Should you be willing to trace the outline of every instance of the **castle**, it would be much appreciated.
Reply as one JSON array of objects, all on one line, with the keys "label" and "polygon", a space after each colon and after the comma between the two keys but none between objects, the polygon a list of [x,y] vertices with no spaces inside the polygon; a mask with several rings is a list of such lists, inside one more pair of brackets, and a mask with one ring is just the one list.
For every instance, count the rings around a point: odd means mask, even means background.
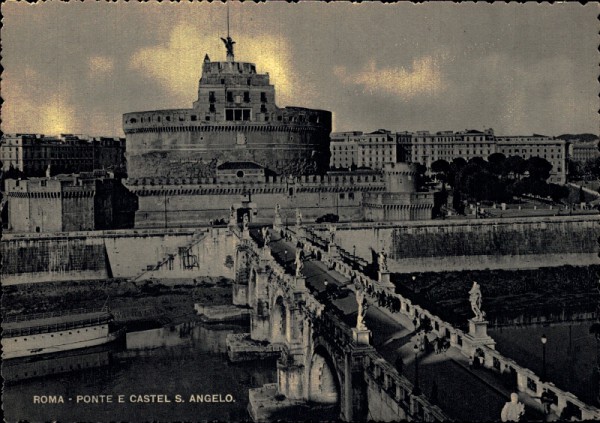
[{"label": "castle", "polygon": [[233,50],[234,41],[229,37],[223,39],[227,52],[227,61],[214,63],[205,55],[197,98],[192,108],[128,113],[123,116],[123,128],[126,135],[128,179],[124,183],[138,198],[139,207],[135,219],[135,227],[185,227],[217,220],[229,220],[232,206],[238,221],[247,213],[252,222],[272,222],[275,205],[279,205],[282,218],[295,222],[296,209],[300,209],[305,219],[312,221],[327,214],[337,215],[342,220],[416,220],[432,218],[433,193],[416,193],[416,167],[401,163],[389,164],[384,170],[328,171],[330,152],[331,112],[297,107],[278,108],[275,102],[275,87],[269,83],[269,74],[259,74],[254,63],[235,62]]}]

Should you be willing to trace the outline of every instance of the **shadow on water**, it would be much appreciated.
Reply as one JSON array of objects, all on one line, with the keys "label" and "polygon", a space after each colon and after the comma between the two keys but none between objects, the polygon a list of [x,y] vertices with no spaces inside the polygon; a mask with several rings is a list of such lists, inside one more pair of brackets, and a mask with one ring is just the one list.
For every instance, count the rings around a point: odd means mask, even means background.
[{"label": "shadow on water", "polygon": [[[6,385],[3,394],[4,410],[6,421],[26,420],[31,421],[149,421],[248,420],[248,390],[276,381],[276,364],[272,361],[231,364],[227,359],[226,338],[228,334],[244,332],[248,328],[234,325],[205,325],[192,322],[155,329],[127,333],[125,344],[117,348],[97,348],[73,351],[30,360],[8,360],[2,363],[2,375],[11,375],[12,382]],[[75,398],[82,395],[113,395],[112,403],[79,404]],[[136,395],[161,394],[171,401],[163,403],[135,403]],[[232,396],[233,402],[191,402],[191,396],[203,397],[208,395]],[[40,395],[52,395],[63,398],[64,403],[33,404],[33,398]],[[123,395],[124,403],[117,403],[117,395]],[[182,403],[175,402],[176,394],[181,396]]]}]

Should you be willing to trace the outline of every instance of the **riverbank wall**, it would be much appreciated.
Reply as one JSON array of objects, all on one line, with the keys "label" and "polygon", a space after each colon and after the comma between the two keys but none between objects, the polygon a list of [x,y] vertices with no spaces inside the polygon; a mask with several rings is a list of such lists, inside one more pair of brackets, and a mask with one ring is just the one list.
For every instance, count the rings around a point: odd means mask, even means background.
[{"label": "riverbank wall", "polygon": [[55,281],[104,279],[109,278],[131,278],[137,280],[153,278],[191,278],[205,276],[224,277],[233,277],[233,257],[235,257],[235,240],[226,228],[205,228],[197,231],[180,229],[166,230],[145,230],[99,231],[46,234],[4,234],[0,247],[2,258],[2,285]]},{"label": "riverbank wall", "polygon": [[598,263],[596,239],[600,236],[600,215],[587,215],[583,216],[557,216],[518,218],[422,221],[399,224],[365,224],[355,223],[338,225],[336,233],[336,243],[349,252],[355,252],[357,256],[371,262],[373,256],[372,252],[384,250],[388,256],[388,269],[394,273],[410,273],[426,271],[452,271],[494,269],[526,269],[567,265],[584,266]]}]

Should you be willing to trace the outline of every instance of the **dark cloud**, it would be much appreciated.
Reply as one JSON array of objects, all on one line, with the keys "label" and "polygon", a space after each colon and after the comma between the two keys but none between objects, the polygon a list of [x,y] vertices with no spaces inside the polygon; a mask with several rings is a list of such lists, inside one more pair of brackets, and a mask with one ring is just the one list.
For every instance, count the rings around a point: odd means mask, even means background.
[{"label": "dark cloud", "polygon": [[[597,22],[595,5],[559,4],[508,5],[504,4],[390,4],[306,3],[294,4],[231,3],[231,26],[239,60],[255,61],[260,71],[268,71],[278,85],[280,105],[301,105],[334,111],[336,130],[389,128],[393,130],[494,128],[497,133],[518,134],[533,133],[598,132],[598,87]],[[13,132],[67,132],[121,135],[121,114],[130,111],[192,106],[204,52],[210,52],[212,60],[223,60],[224,54],[219,37],[225,33],[226,6],[220,3],[164,3],[49,2],[33,4],[15,3],[3,4],[2,52],[4,108],[2,130]]]}]

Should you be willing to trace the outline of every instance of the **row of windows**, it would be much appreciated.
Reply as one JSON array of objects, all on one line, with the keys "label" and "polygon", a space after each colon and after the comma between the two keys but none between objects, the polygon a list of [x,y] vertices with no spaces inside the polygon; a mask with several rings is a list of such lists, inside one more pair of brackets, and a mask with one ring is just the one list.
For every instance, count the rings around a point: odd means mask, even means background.
[{"label": "row of windows", "polygon": [[[68,334],[72,336],[73,332],[69,330]],[[16,338],[15,337],[14,342],[18,342],[18,338]],[[81,331],[77,329],[76,333],[81,333]],[[63,334],[61,331],[58,335],[63,336]],[[50,334],[50,337],[54,337],[54,334]],[[23,338],[23,341],[27,341],[27,338]],[[86,329],[85,328],[85,332],[87,332],[90,330]],[[95,328],[94,326],[93,330],[97,330],[96,326]],[[42,338],[45,335],[41,335]],[[35,337],[32,337],[32,339],[35,339]],[[105,326],[101,327],[104,328],[104,327]]]},{"label": "row of windows", "polygon": [[[227,102],[232,102],[241,103],[242,101],[246,103],[251,103],[251,96],[249,91],[244,91],[240,94],[239,92],[231,91],[227,91],[226,96]],[[216,96],[214,91],[209,91],[209,103],[216,103]],[[267,100],[266,92],[260,92],[260,101],[265,104]]]}]

